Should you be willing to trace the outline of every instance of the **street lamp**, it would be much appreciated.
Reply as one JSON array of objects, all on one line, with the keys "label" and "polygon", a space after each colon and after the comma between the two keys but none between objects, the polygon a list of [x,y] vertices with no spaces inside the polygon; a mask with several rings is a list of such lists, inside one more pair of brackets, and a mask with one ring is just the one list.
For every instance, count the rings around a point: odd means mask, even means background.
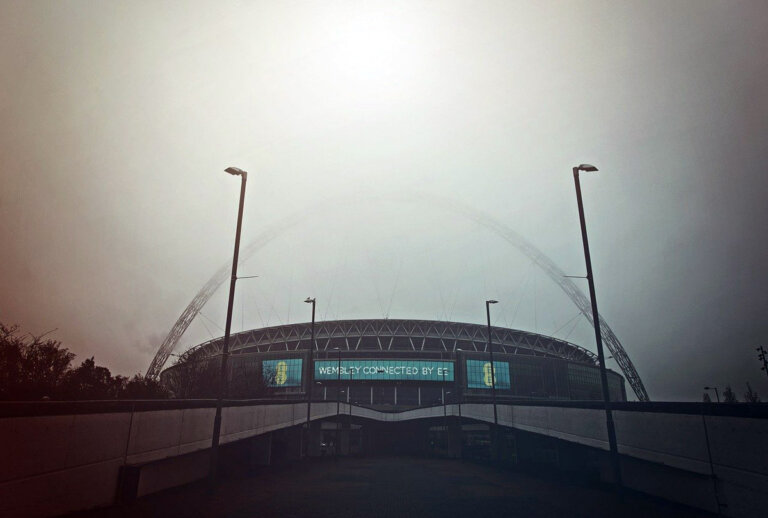
[{"label": "street lamp", "polygon": [[[456,394],[458,404],[459,420],[461,423],[461,406],[464,394],[463,386],[460,391],[460,385],[457,384],[456,377],[456,368],[454,368],[454,386],[456,391],[460,393]],[[456,353],[463,352],[463,349],[457,347],[455,350]],[[456,354],[456,360],[455,365],[458,366],[458,354]],[[466,369],[464,369],[464,376],[466,379]]]},{"label": "street lamp", "polygon": [[496,383],[495,368],[493,358],[492,335],[490,316],[490,304],[495,304],[499,302],[495,300],[486,300],[487,325],[488,331],[488,348],[490,357],[491,377],[492,397],[494,421],[493,432],[491,436],[491,441],[492,455],[495,461],[498,459],[498,422],[497,413],[496,394],[495,381]]},{"label": "street lamp", "polygon": [[614,482],[619,489],[623,486],[614,424],[612,415],[610,398],[602,342],[600,320],[597,306],[592,268],[580,185],[579,178],[579,171],[594,172],[599,171],[595,166],[587,164],[572,167],[575,185],[583,244],[591,303],[593,323],[596,339],[603,397],[606,416],[607,430],[613,468]]},{"label": "street lamp", "polygon": [[338,457],[338,452],[340,445],[340,394],[344,391],[341,391],[340,379],[341,371],[341,349],[338,347],[334,347],[333,350],[337,351],[338,358],[337,377],[337,398],[336,431],[336,445],[334,449],[335,456]]},{"label": "street lamp", "polygon": [[443,424],[445,436],[446,437],[445,442],[447,445],[447,432],[448,428],[447,423],[447,395],[450,393],[446,390],[445,381],[445,366],[442,369],[442,385],[444,417]]},{"label": "street lamp", "polygon": [[311,436],[310,430],[311,412],[312,386],[311,380],[313,379],[314,370],[313,369],[313,354],[315,346],[314,331],[315,333],[315,313],[316,299],[314,298],[307,297],[304,302],[312,304],[311,323],[311,335],[309,352],[308,375],[306,384],[307,388],[307,423],[306,456],[309,457],[309,443]]},{"label": "street lamp", "polygon": [[229,344],[237,271],[244,201],[247,177],[247,172],[235,167],[229,167],[224,171],[232,175],[241,177],[241,186],[232,269],[231,274],[229,295],[224,340],[222,351],[217,400],[212,440],[209,473],[210,484],[215,484],[217,479],[218,449],[220,437],[223,398],[226,394],[228,386],[226,373],[229,354]]},{"label": "street lamp", "polygon": [[720,402],[718,388],[713,386],[714,387],[712,387],[707,386],[703,388],[708,391],[709,390],[714,390],[716,395],[716,399],[719,404]]},{"label": "street lamp", "polygon": [[352,402],[351,395],[351,388],[353,377],[353,373],[351,368],[349,371],[349,379],[347,387],[349,392],[347,396],[348,409],[350,418],[350,425],[351,427],[352,406],[353,400]]},{"label": "street lamp", "polygon": [[490,357],[491,375],[492,396],[494,420],[494,428],[498,425],[496,401],[496,392],[495,383],[496,379],[495,372],[495,368],[493,358],[492,336],[491,332],[490,309],[490,305],[498,303],[496,300],[487,300],[486,303],[487,322],[488,334],[488,348]]}]

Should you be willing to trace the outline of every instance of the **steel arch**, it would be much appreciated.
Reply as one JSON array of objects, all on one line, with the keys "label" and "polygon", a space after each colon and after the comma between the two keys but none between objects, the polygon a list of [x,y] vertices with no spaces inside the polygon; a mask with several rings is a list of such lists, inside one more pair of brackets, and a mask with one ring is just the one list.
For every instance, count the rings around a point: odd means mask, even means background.
[{"label": "steel arch", "polygon": [[[427,202],[452,213],[458,213],[494,232],[529,258],[556,283],[580,311],[585,318],[594,326],[590,302],[583,292],[565,274],[552,260],[525,238],[509,227],[480,211],[452,200],[448,200],[431,195],[419,194],[418,196],[398,197],[394,200]],[[226,262],[206,283],[185,309],[159,348],[146,373],[148,377],[157,378],[168,358],[175,348],[182,335],[219,286],[229,277],[231,265]],[[607,346],[640,401],[648,401],[649,397],[637,371],[618,338],[603,317],[599,315],[600,331]],[[309,214],[322,208],[326,204],[320,204],[315,208],[292,215],[271,226],[241,251],[240,256],[241,264],[282,232],[301,221]]]}]

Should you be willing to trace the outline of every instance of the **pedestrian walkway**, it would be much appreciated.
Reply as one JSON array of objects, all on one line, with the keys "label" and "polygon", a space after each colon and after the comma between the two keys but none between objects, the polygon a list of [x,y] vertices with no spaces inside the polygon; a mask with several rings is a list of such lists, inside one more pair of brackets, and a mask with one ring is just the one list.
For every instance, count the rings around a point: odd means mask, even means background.
[{"label": "pedestrian walkway", "polygon": [[128,507],[104,509],[80,514],[91,518],[142,517],[233,517],[391,518],[417,517],[506,518],[570,517],[675,518],[709,516],[698,511],[636,494],[625,495],[623,499],[605,488],[560,482],[472,463],[453,460],[400,457],[327,460],[296,464],[278,469],[266,469],[257,474],[223,479],[215,490],[209,491],[203,482],[170,490],[138,500]]}]

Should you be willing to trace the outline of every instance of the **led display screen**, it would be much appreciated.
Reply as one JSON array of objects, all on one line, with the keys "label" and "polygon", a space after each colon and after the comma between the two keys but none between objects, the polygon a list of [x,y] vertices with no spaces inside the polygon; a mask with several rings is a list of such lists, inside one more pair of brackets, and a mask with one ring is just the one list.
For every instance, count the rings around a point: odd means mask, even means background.
[{"label": "led display screen", "polygon": [[342,360],[339,374],[339,362],[335,360],[317,360],[314,365],[314,375],[316,380],[335,380],[339,378],[346,381],[355,380],[396,380],[449,382],[454,380],[454,367],[453,362],[439,361],[397,360]]},{"label": "led display screen", "polygon": [[296,387],[301,386],[302,376],[302,368],[303,358],[288,359],[264,360],[262,364],[263,366],[263,377],[265,384],[269,387]]},{"label": "led display screen", "polygon": [[[493,385],[491,363],[488,361],[467,359],[466,363],[467,383],[467,388],[491,389]],[[493,370],[495,374],[495,385],[496,389],[511,389],[509,366],[508,362],[501,362],[493,361]]]}]

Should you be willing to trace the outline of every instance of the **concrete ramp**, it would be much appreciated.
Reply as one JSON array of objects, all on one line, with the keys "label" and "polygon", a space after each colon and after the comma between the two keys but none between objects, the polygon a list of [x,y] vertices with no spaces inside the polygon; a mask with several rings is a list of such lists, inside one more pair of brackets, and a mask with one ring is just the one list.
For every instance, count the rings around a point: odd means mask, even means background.
[{"label": "concrete ramp", "polygon": [[[138,483],[139,496],[206,476],[215,409],[213,400],[199,401],[165,401],[50,403],[7,403],[0,405],[0,516],[48,516],[113,504],[118,496],[119,478],[129,466],[147,466]],[[630,488],[728,516],[763,517],[768,506],[768,415],[765,406],[637,403],[616,403],[614,413],[625,484]],[[601,452],[608,450],[604,413],[598,403],[532,403],[498,404],[498,422],[505,430],[530,433]],[[222,412],[222,445],[280,434],[280,441],[299,456],[304,435],[299,429],[306,423],[306,402],[277,401],[229,401]],[[374,423],[437,422],[445,416],[455,421],[493,423],[493,406],[489,403],[452,404],[391,413],[341,403],[338,410],[345,419]],[[312,421],[334,420],[337,414],[336,402],[312,402]],[[264,440],[258,440],[251,449],[268,458]]]}]

